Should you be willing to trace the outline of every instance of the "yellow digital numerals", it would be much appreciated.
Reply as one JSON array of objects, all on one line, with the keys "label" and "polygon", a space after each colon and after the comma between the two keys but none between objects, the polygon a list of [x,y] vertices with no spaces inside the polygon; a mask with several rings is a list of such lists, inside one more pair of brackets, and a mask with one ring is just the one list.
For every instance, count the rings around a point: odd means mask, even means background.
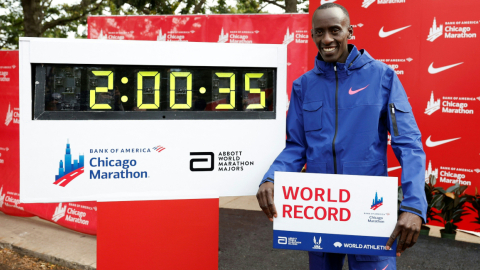
[{"label": "yellow digital numerals", "polygon": [[219,93],[226,94],[230,93],[230,104],[221,104],[217,105],[215,109],[234,109],[235,107],[235,74],[233,73],[214,73],[220,78],[230,78],[230,84],[229,88],[219,88]]},{"label": "yellow digital numerals", "polygon": [[[140,109],[158,109],[160,106],[160,73],[156,71],[142,71],[137,73],[137,107]],[[143,103],[143,77],[154,77],[154,103],[150,103],[150,104]]]},{"label": "yellow digital numerals", "polygon": [[246,109],[264,109],[265,107],[265,93],[263,90],[262,92],[260,88],[250,88],[250,79],[258,79],[262,77],[263,77],[264,73],[246,73],[245,76],[245,91],[249,92],[253,94],[260,94],[260,104],[251,104],[246,107]]},{"label": "yellow digital numerals", "polygon": [[[170,75],[170,108],[173,109],[190,109],[192,106],[192,76],[191,72],[171,72]],[[185,78],[185,76],[187,80],[186,95],[186,103],[184,104],[175,103],[175,79],[178,78]]]},{"label": "yellow digital numerals", "polygon": [[92,73],[96,76],[108,76],[108,83],[107,87],[96,87],[95,90],[90,90],[90,108],[93,109],[111,109],[111,106],[108,104],[96,104],[96,93],[108,93],[108,91],[113,89],[113,82],[114,78],[113,75],[114,75],[112,71],[92,71]]}]

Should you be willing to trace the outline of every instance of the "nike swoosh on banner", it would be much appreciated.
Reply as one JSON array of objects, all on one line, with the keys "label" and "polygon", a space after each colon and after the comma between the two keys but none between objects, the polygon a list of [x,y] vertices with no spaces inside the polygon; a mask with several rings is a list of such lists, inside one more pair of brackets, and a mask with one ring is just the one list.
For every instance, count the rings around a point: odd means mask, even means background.
[{"label": "nike swoosh on banner", "polygon": [[337,0],[321,0],[321,5],[328,3],[332,3],[336,1]]},{"label": "nike swoosh on banner", "polygon": [[446,66],[439,68],[434,68],[433,66],[433,62],[432,62],[428,69],[428,72],[431,74],[435,74],[446,70],[462,64],[465,62],[463,62],[459,63],[447,66]]},{"label": "nike swoosh on banner", "polygon": [[384,27],[381,28],[379,34],[380,37],[383,38],[387,37],[403,30],[410,27],[411,25],[397,29],[386,32],[383,31],[383,29]]},{"label": "nike swoosh on banner", "polygon": [[369,85],[368,85],[365,87],[354,91],[353,92],[351,87],[349,90],[349,94],[352,95],[353,95],[367,88]]},{"label": "nike swoosh on banner", "polygon": [[436,141],[436,142],[431,141],[431,136],[429,136],[426,141],[426,146],[429,147],[433,147],[437,146],[450,142],[460,139],[462,137],[450,139],[440,141]]},{"label": "nike swoosh on banner", "polygon": [[397,166],[399,167],[392,167],[387,169],[387,172],[393,171],[401,168],[401,166]]}]

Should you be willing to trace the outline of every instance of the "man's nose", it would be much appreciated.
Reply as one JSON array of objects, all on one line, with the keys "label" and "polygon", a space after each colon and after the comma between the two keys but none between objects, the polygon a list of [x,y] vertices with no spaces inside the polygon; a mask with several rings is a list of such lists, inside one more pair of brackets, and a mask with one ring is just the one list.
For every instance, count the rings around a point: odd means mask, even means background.
[{"label": "man's nose", "polygon": [[330,34],[328,33],[326,33],[323,38],[322,41],[322,43],[326,45],[330,45],[334,40]]}]

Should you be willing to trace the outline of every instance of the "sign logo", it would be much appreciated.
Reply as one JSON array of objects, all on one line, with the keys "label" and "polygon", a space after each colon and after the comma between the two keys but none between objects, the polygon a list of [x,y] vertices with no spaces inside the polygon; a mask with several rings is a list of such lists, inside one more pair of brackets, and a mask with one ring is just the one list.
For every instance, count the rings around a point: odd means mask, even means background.
[{"label": "sign logo", "polygon": [[279,236],[278,239],[278,244],[286,245],[287,243],[287,237]]},{"label": "sign logo", "polygon": [[190,160],[190,170],[193,171],[213,171],[214,169],[214,153],[210,152],[190,152],[190,156],[209,156],[210,162],[209,167],[196,167],[195,168],[194,163],[200,163],[200,162],[204,165],[203,163],[209,161],[208,158],[194,158]]},{"label": "sign logo", "polygon": [[425,110],[425,114],[430,115],[434,113],[436,111],[440,109],[440,98],[435,101],[433,92],[432,90],[430,101],[427,102],[427,107]]},{"label": "sign logo", "polygon": [[286,44],[287,45],[293,41],[294,41],[294,35],[293,31],[290,35],[289,30],[289,28],[287,28],[287,31],[285,37],[284,35],[284,39],[283,44]]},{"label": "sign logo", "polygon": [[164,150],[167,149],[159,145],[152,148],[153,149],[159,153]]},{"label": "sign logo", "polygon": [[228,34],[229,33],[224,33],[224,29],[222,27],[221,34],[220,33],[219,37],[218,43],[224,43],[228,42],[229,39]]},{"label": "sign logo", "polygon": [[55,208],[55,211],[53,215],[52,219],[54,222],[58,222],[58,220],[65,216],[66,212],[67,205],[66,205],[62,207],[62,203],[58,203],[60,204]]},{"label": "sign logo", "polygon": [[459,63],[446,66],[438,68],[434,68],[433,65],[434,62],[432,62],[428,69],[428,72],[431,74],[435,74],[449,69],[459,65],[463,64],[464,62]]},{"label": "sign logo", "polygon": [[362,4],[363,9],[364,8],[367,8],[376,1],[374,0],[364,0]]},{"label": "sign logo", "polygon": [[342,244],[339,242],[335,242],[334,245],[337,249],[338,248],[342,247]]},{"label": "sign logo", "polygon": [[438,168],[435,168],[435,170],[432,169],[431,159],[429,162],[429,165],[425,173],[425,182],[428,183],[429,181],[429,179],[430,175],[434,175],[437,180],[438,178]]},{"label": "sign logo", "polygon": [[376,191],[375,198],[373,200],[371,208],[373,210],[379,209],[378,208],[383,205],[383,197],[379,199],[378,198],[377,192]]},{"label": "sign logo", "polygon": [[4,202],[5,194],[2,194],[3,188],[3,184],[2,187],[0,189],[0,208],[2,208]]},{"label": "sign logo", "polygon": [[434,18],[433,25],[430,29],[429,34],[427,40],[431,42],[432,42],[443,34],[443,25],[439,25],[437,28],[436,22],[436,18]]},{"label": "sign logo", "polygon": [[384,38],[394,34],[410,27],[411,25],[404,27],[389,31],[385,32],[383,30],[384,27],[382,26],[381,30],[380,28],[379,36],[382,38]]},{"label": "sign logo", "polygon": [[166,34],[162,34],[162,28],[161,30],[160,28],[159,33],[157,37],[157,41],[166,41]]},{"label": "sign logo", "polygon": [[460,139],[462,137],[450,139],[439,141],[433,142],[435,141],[431,141],[431,136],[429,136],[426,141],[426,146],[429,147],[434,147],[447,143]]},{"label": "sign logo", "polygon": [[59,165],[59,174],[55,176],[55,180],[54,184],[64,187],[67,185],[73,180],[79,176],[84,173],[84,155],[79,155],[79,160],[74,160],[72,165],[72,159],[70,145],[67,139],[66,151],[64,157],[66,161],[60,160]]},{"label": "sign logo", "polygon": [[13,110],[11,110],[11,106],[9,102],[9,105],[6,117],[5,124],[7,127],[13,119]]},{"label": "sign logo", "polygon": [[317,242],[314,235],[313,240],[314,244],[313,249],[322,249],[322,247],[320,245],[321,241],[321,237],[320,236]]}]

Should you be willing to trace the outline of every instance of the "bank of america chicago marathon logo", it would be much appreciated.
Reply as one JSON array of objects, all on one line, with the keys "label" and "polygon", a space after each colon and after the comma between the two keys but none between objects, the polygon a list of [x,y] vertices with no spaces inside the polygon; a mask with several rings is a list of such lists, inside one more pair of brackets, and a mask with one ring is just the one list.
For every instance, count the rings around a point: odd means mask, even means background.
[{"label": "bank of america chicago marathon logo", "polygon": [[67,204],[63,205],[62,204],[64,203],[59,203],[59,204],[55,209],[54,213],[52,217],[52,221],[57,222],[62,218],[65,217],[65,221],[77,223],[84,225],[88,225],[90,220],[86,220],[82,219],[85,218],[87,214],[85,212],[74,209],[76,208],[71,207],[67,207]]},{"label": "bank of america chicago marathon logo", "polygon": [[436,181],[440,183],[454,184],[459,183],[459,184],[469,186],[472,182],[467,180],[467,173],[471,173],[475,172],[476,174],[480,173],[480,169],[478,168],[474,169],[462,168],[443,166],[440,166],[440,168],[433,168],[431,159],[427,168],[425,172],[425,182],[428,183],[431,175],[435,176]]},{"label": "bank of america chicago marathon logo", "polygon": [[480,101],[480,97],[462,97],[446,96],[442,97],[443,101],[439,98],[435,99],[433,90],[431,93],[430,99],[427,103],[427,106],[425,110],[425,114],[430,115],[437,111],[441,109],[441,113],[460,114],[474,114],[474,109],[470,109],[469,106],[472,105],[472,102],[476,103],[476,101]]},{"label": "bank of america chicago marathon logo", "polygon": [[406,3],[406,0],[364,0],[362,3],[362,7],[365,8],[367,8],[374,3],[377,2],[377,4],[399,4]]},{"label": "bank of america chicago marathon logo", "polygon": [[394,59],[376,59],[386,64],[391,68],[394,70],[397,75],[405,75],[404,66],[405,65],[413,61],[413,58],[409,57],[408,58]]},{"label": "bank of america chicago marathon logo", "polygon": [[478,25],[480,21],[458,21],[446,22],[443,24],[437,24],[436,16],[434,17],[432,27],[429,29],[429,33],[427,39],[428,41],[433,42],[440,37],[445,33],[444,38],[476,38],[477,34],[472,32],[471,25]]},{"label": "bank of america chicago marathon logo", "polygon": [[250,40],[252,34],[257,34],[261,31],[257,30],[244,30],[225,32],[223,26],[217,42],[218,43],[228,43],[226,42],[233,43],[253,43],[253,40]]},{"label": "bank of america chicago marathon logo", "polygon": [[[130,159],[116,160],[107,158],[91,157],[88,162],[92,168],[115,167],[119,167],[123,170],[119,172],[104,172],[99,169],[94,169],[90,170],[89,177],[91,179],[106,179],[145,178],[149,178],[147,171],[129,171],[129,168],[137,166],[137,161],[134,159]],[[63,187],[67,186],[72,181],[84,173],[84,168],[85,156],[81,153],[78,159],[72,161],[71,150],[69,140],[67,141],[64,158],[64,160],[60,160],[59,164],[58,175],[55,176],[55,180],[53,184]],[[109,149],[90,149],[90,153],[95,154],[111,154],[118,153],[122,154],[145,153],[159,153],[165,150],[166,148],[160,145],[158,145],[151,148],[139,148]]]},{"label": "bank of america chicago marathon logo", "polygon": [[376,191],[375,196],[375,197],[372,202],[371,208],[372,210],[376,210],[377,209],[383,205],[383,198],[382,196],[379,200],[378,195],[378,194]]}]

